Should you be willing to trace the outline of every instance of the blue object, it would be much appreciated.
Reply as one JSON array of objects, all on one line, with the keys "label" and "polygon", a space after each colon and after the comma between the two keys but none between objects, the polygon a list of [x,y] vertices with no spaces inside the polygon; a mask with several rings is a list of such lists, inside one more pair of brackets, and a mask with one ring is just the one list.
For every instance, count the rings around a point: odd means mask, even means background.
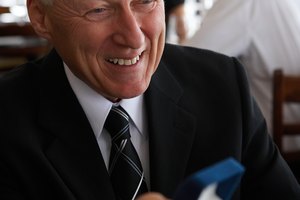
[{"label": "blue object", "polygon": [[219,197],[224,200],[229,200],[238,186],[240,182],[242,176],[245,170],[243,166],[233,158],[228,158],[213,165],[200,170],[194,174],[190,176],[180,185],[178,189],[175,193],[173,200],[197,200],[201,193],[203,189],[212,184],[217,184],[216,192]]}]

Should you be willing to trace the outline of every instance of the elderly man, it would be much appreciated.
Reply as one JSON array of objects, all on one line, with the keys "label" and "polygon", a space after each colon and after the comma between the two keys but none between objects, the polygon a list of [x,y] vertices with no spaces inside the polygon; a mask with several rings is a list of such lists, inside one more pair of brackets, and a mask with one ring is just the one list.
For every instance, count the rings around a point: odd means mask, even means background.
[{"label": "elderly man", "polygon": [[[231,156],[242,163],[246,169],[239,188],[232,199],[300,199],[300,190],[299,185],[268,134],[265,121],[249,90],[244,70],[236,59],[208,51],[165,44],[164,0],[27,0],[27,6],[32,25],[38,34],[51,42],[54,48],[49,54],[37,61],[25,64],[4,75],[0,80],[0,199],[28,199],[33,200],[62,199],[66,200],[133,199],[147,191],[160,193],[168,198],[172,197],[178,186],[185,178],[196,171]],[[154,194],[144,198],[160,197]]]}]

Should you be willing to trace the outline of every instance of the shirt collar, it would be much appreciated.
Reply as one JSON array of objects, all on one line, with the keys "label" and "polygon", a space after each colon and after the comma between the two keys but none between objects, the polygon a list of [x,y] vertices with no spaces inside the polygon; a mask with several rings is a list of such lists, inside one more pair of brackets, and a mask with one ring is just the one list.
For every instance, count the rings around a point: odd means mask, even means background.
[{"label": "shirt collar", "polygon": [[[111,107],[115,104],[108,100],[91,88],[89,86],[74,75],[64,62],[64,66],[67,78],[85,113],[90,123],[96,137],[98,139],[103,129],[104,123],[108,115]],[[142,95],[129,99],[124,99],[117,103],[121,105],[125,109],[129,115],[131,120],[138,130],[140,134],[144,133],[145,127],[145,120],[143,120],[145,116],[145,110],[143,102],[143,95]]]}]

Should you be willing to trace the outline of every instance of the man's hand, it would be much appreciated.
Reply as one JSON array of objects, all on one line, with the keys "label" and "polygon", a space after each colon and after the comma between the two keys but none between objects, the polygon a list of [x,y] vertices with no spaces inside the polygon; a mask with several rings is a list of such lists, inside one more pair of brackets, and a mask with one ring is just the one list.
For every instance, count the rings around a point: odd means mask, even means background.
[{"label": "man's hand", "polygon": [[150,193],[147,193],[143,195],[142,195],[136,200],[169,200],[162,195],[163,194],[152,192],[148,192]]}]

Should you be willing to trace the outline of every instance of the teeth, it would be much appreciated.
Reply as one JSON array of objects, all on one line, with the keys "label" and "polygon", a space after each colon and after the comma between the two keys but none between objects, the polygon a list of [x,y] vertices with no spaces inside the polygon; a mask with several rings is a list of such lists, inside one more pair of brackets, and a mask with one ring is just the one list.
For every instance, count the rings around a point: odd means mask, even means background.
[{"label": "teeth", "polygon": [[124,65],[125,62],[124,59],[118,59],[118,65]]},{"label": "teeth", "polygon": [[129,66],[127,65],[132,65],[138,62],[136,61],[139,61],[140,57],[140,56],[140,55],[137,56],[131,59],[123,59],[113,58],[109,59],[109,62],[120,65],[125,65]]},{"label": "teeth", "polygon": [[136,57],[132,59],[131,62],[133,64],[135,64],[137,62],[137,58]]}]

